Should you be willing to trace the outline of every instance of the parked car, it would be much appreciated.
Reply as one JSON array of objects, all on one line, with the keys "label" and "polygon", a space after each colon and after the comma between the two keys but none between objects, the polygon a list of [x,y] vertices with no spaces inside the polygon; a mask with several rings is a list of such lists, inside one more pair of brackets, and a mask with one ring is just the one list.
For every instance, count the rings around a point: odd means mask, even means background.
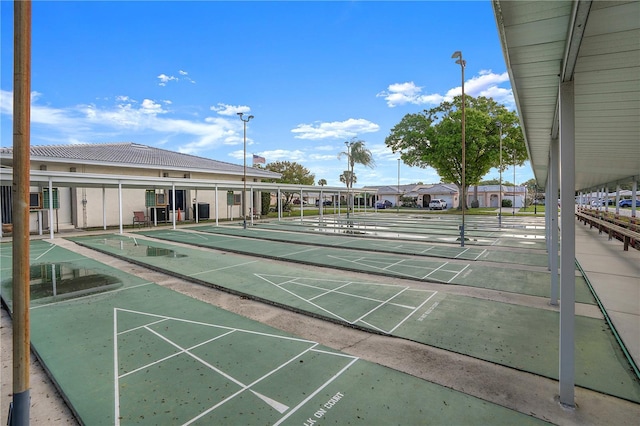
[{"label": "parked car", "polygon": [[[332,205],[332,201],[330,200],[324,200],[322,203],[323,206],[330,206]],[[317,207],[319,207],[320,201],[321,200],[316,200],[315,205]]]},{"label": "parked car", "polygon": [[391,208],[393,205],[393,203],[388,200],[383,200],[385,201],[380,201],[376,203],[376,208],[378,209],[382,209]]},{"label": "parked car", "polygon": [[[619,201],[619,207],[631,207],[632,205],[632,200],[630,199],[623,199]],[[637,200],[636,198],[636,204],[635,202],[636,207],[640,207],[640,200]]]},{"label": "parked car", "polygon": [[445,200],[441,199],[432,199],[429,204],[429,208],[430,210],[434,210],[438,209],[443,210],[447,208],[447,203]]},{"label": "parked car", "polygon": [[[293,204],[300,205],[301,203],[300,199],[298,198],[297,198],[293,200]],[[303,200],[302,203],[302,205],[307,205],[308,203],[307,201]]]}]

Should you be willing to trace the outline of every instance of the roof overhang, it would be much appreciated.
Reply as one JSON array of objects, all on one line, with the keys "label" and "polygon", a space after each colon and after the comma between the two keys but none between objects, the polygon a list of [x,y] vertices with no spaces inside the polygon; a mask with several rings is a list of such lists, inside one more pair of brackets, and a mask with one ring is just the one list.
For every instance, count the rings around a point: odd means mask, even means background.
[{"label": "roof overhang", "polygon": [[[234,181],[222,180],[133,176],[129,175],[98,174],[30,170],[30,182],[32,186],[48,187],[49,181],[55,187],[114,188],[161,189],[175,189],[226,190],[241,190],[245,187],[243,182],[239,180]],[[302,192],[306,194],[311,193],[347,193],[346,187],[339,187],[291,184],[264,182],[247,182],[246,186],[247,190],[264,191]],[[13,181],[13,168],[0,168],[0,180],[4,186]],[[367,190],[368,193],[375,193],[375,190]]]},{"label": "roof overhang", "polygon": [[540,185],[545,186],[548,174],[551,141],[558,137],[558,111],[559,83],[573,80],[575,97],[575,190],[583,190],[632,181],[640,176],[640,1],[533,1],[493,0],[493,6],[503,51],[534,175]]}]

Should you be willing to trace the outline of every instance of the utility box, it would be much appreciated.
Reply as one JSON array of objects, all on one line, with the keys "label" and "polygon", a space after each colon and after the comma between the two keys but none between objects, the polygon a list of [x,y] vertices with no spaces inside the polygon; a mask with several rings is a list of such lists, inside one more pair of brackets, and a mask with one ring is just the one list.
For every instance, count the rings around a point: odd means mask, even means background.
[{"label": "utility box", "polygon": [[[199,220],[205,219],[209,219],[210,217],[210,204],[208,203],[203,203],[199,202],[198,204],[197,202],[197,216]],[[196,204],[193,204],[194,218],[193,218],[195,221]]]},{"label": "utility box", "polygon": [[[151,221],[154,222],[154,221],[159,222],[167,222],[168,217],[168,213],[166,207],[156,208],[155,207],[150,209],[151,211]],[[156,216],[157,214],[157,218],[156,220]]]}]

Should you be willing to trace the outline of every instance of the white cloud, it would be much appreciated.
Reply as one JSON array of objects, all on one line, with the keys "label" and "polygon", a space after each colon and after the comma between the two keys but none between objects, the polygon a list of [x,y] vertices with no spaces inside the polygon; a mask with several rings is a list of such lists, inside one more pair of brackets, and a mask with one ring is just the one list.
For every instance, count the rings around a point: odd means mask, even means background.
[{"label": "white cloud", "polygon": [[[220,117],[210,117],[196,121],[170,117],[170,112],[164,109],[161,102],[146,98],[140,104],[127,96],[119,96],[117,104],[105,107],[93,104],[72,106],[64,108],[56,108],[31,102],[32,141],[39,142],[71,143],[77,141],[93,142],[106,139],[111,140],[130,140],[135,137],[154,139],[154,144],[163,141],[168,142],[168,138],[189,140],[176,149],[181,152],[194,154],[224,145],[243,144],[242,125],[239,120]],[[0,90],[0,113],[11,118],[13,100],[11,91]],[[38,99],[39,93],[31,98]],[[249,144],[254,143],[248,139]]]},{"label": "white cloud", "polygon": [[168,112],[165,110],[163,110],[161,105],[149,99],[144,99],[141,105],[140,111],[145,114],[155,115],[156,114],[162,114]]},{"label": "white cloud", "polygon": [[337,148],[331,145],[322,145],[324,146],[319,146],[315,147],[315,150],[320,151],[333,151]]},{"label": "white cloud", "polygon": [[246,106],[238,106],[230,105],[222,103],[218,103],[217,105],[210,107],[210,110],[214,111],[221,115],[226,116],[234,116],[241,112],[247,114],[251,111],[250,107]]},{"label": "white cloud", "polygon": [[392,108],[398,106],[406,104],[414,104],[418,105],[425,104],[431,104],[436,105],[442,102],[443,98],[441,95],[436,94],[426,95],[421,95],[422,87],[416,86],[414,82],[406,82],[404,83],[396,83],[389,85],[386,91],[383,91],[377,94],[376,97],[382,97],[387,101],[387,105]]},{"label": "white cloud", "polygon": [[298,139],[316,140],[325,139],[342,139],[354,137],[359,134],[377,132],[380,126],[365,119],[350,119],[339,122],[328,122],[309,124],[301,124],[290,131],[297,135],[293,136]]},{"label": "white cloud", "polygon": [[195,84],[195,81],[189,77],[188,76],[188,72],[187,72],[183,70],[179,70],[178,72],[181,77],[177,77],[172,75],[167,75],[163,73],[161,74],[157,77],[160,81],[158,84],[161,86],[166,86],[168,82],[173,81],[180,81],[180,80],[189,82]]},{"label": "white cloud", "polygon": [[337,154],[332,154],[334,155],[328,154],[310,154],[309,157],[310,160],[325,161],[330,160],[332,161],[337,159]]},{"label": "white cloud", "polygon": [[158,84],[161,86],[166,86],[166,84],[170,81],[176,81],[179,79],[178,78],[174,76],[170,76],[163,74],[161,74],[156,77],[161,81]]},{"label": "white cloud", "polygon": [[298,162],[304,161],[305,157],[305,153],[300,150],[287,150],[280,149],[274,150],[261,151],[260,155],[265,158],[267,162],[281,161],[285,161]]},{"label": "white cloud", "polygon": [[[447,91],[445,95],[439,94],[422,94],[422,86],[416,86],[414,82],[407,82],[403,83],[394,83],[389,85],[387,89],[377,94],[376,97],[381,97],[385,99],[390,108],[407,104],[422,105],[437,105],[445,101],[449,101],[461,93],[461,86],[455,87]],[[489,96],[498,102],[503,104],[509,108],[513,108],[514,104],[512,89],[504,88],[498,85],[509,82],[508,73],[496,74],[489,70],[481,70],[478,76],[475,76],[465,82],[465,93],[475,97],[478,96]]]}]

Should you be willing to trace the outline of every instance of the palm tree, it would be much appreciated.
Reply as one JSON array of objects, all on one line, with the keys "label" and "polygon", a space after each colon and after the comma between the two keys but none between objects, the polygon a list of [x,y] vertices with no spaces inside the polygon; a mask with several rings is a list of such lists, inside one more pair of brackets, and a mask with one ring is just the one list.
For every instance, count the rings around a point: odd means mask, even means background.
[{"label": "palm tree", "polygon": [[318,185],[322,186],[327,185],[327,183],[326,179],[319,179],[318,181]]},{"label": "palm tree", "polygon": [[[346,155],[348,162],[348,169],[340,178],[346,185],[348,190],[352,190],[355,179],[354,167],[356,163],[372,169],[375,165],[372,153],[365,146],[365,141],[354,138],[349,141],[345,141],[346,150],[337,155],[339,159]],[[349,215],[350,205],[352,209],[353,202],[352,195],[353,194],[349,193],[347,209],[347,218]]]},{"label": "palm tree", "polygon": [[350,182],[355,183],[357,182],[357,176],[352,174],[350,171],[344,171],[339,177],[340,182],[347,184]]}]

